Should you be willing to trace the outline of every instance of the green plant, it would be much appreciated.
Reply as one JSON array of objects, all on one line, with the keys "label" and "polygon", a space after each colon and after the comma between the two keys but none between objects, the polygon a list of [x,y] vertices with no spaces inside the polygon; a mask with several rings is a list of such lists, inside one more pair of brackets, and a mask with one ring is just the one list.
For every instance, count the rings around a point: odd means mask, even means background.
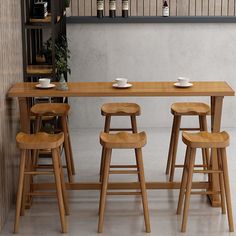
[{"label": "green plant", "polygon": [[64,0],[64,4],[65,8],[69,7],[70,5],[70,0]]},{"label": "green plant", "polygon": [[[65,76],[67,72],[68,73],[70,74],[71,72],[70,66],[68,64],[67,60],[70,59],[70,50],[68,49],[68,45],[66,37],[62,35],[59,35],[58,38],[55,43],[55,63],[58,79],[62,72]],[[47,63],[50,64],[52,63],[52,38],[50,37],[43,45],[43,50],[42,48],[41,54],[44,55]]]}]

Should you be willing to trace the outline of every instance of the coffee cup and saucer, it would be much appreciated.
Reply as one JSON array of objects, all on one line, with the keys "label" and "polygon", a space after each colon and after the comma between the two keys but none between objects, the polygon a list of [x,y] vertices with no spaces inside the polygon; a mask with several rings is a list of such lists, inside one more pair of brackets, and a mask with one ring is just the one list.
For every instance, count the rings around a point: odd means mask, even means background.
[{"label": "coffee cup and saucer", "polygon": [[189,82],[189,78],[185,77],[178,77],[177,82],[173,84],[177,87],[186,88],[194,86],[193,85],[193,84]]},{"label": "coffee cup and saucer", "polygon": [[51,84],[50,81],[51,81],[50,78],[40,78],[39,80],[39,84],[36,85],[36,88],[45,89],[47,89],[55,87],[55,84]]},{"label": "coffee cup and saucer", "polygon": [[115,88],[128,88],[132,87],[132,84],[129,84],[127,79],[125,78],[117,78],[116,77],[115,82],[112,86]]}]

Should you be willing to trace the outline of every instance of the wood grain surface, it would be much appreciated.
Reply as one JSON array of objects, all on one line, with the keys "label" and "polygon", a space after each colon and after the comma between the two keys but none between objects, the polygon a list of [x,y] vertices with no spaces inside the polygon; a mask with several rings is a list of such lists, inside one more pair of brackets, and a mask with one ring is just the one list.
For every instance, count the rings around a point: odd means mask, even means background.
[{"label": "wood grain surface", "polygon": [[19,6],[20,2],[15,0],[9,0],[5,1],[1,1],[0,12],[0,82],[0,142],[1,146],[0,151],[0,231],[8,215],[9,210],[15,199],[14,194],[17,181],[18,169],[18,151],[16,148],[16,144],[15,139],[16,133],[19,129],[19,113],[17,101],[16,99],[10,99],[5,96],[9,88],[16,82],[23,81],[22,68],[21,30],[21,23],[20,12],[21,10]]},{"label": "wood grain surface", "polygon": [[14,84],[9,91],[8,94],[9,97],[39,97],[43,96],[54,97],[151,97],[160,96],[164,97],[179,96],[234,96],[234,91],[226,82],[222,81],[210,81],[208,82],[192,82],[194,86],[187,88],[181,88],[175,87],[173,82],[130,82],[133,86],[127,89],[113,88],[112,86],[112,82],[69,82],[68,85],[69,90],[65,91],[57,90],[56,87],[51,89],[36,89],[36,83],[29,83],[23,82]]}]

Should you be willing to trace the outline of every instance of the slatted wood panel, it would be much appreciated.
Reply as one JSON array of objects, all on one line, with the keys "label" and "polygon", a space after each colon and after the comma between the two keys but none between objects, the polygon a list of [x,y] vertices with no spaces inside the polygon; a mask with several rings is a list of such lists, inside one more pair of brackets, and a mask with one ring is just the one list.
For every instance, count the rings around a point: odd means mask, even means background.
[{"label": "slatted wood panel", "polygon": [[[173,16],[234,16],[236,11],[236,0],[168,0],[170,8],[170,15]],[[162,10],[163,0],[129,0],[129,16],[162,16]],[[96,0],[71,0],[72,16],[96,16]],[[117,10],[116,12],[117,16],[121,16],[122,13],[121,8],[122,4],[122,0],[116,0],[117,6]],[[105,10],[105,16],[109,16],[109,0],[104,0]]]},{"label": "slatted wood panel", "polygon": [[15,199],[14,195],[17,181],[16,177],[18,174],[17,163],[18,165],[18,150],[16,149],[15,140],[16,131],[19,130],[18,104],[17,104],[16,100],[6,98],[6,94],[11,85],[15,82],[23,81],[22,68],[21,36],[20,1],[12,0],[8,0],[6,1],[1,1],[0,12],[0,82],[0,148],[0,230],[4,223],[8,214],[9,210]]}]

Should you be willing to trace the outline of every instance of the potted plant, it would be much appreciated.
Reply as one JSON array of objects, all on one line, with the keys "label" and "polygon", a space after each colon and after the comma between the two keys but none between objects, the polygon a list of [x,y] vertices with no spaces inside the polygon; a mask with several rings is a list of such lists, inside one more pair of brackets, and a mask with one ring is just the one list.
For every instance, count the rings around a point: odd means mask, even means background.
[{"label": "potted plant", "polygon": [[[62,35],[59,35],[58,38],[55,43],[55,65],[57,73],[57,79],[59,80],[62,74],[64,75],[64,78],[68,72],[70,75],[71,71],[69,64],[68,66],[67,60],[70,59],[70,50],[68,49],[68,45],[66,37]],[[47,64],[52,64],[52,38],[50,37],[43,45],[43,50],[42,48],[41,54],[44,55],[45,59]]]},{"label": "potted plant", "polygon": [[64,1],[64,5],[66,12],[66,16],[71,16],[71,11],[70,4],[70,0],[64,0],[65,2]]}]

